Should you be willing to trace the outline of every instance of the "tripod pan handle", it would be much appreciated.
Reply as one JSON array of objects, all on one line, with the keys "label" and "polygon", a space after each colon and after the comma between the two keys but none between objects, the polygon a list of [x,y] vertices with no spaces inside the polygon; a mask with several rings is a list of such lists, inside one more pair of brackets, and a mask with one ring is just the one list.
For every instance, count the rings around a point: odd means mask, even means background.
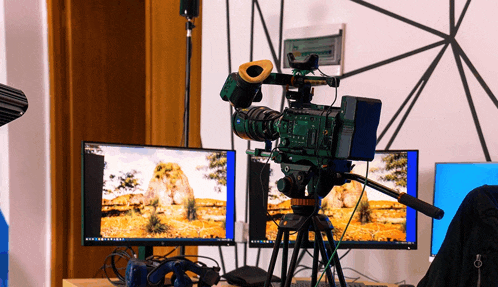
[{"label": "tripod pan handle", "polygon": [[443,210],[425,202],[414,197],[406,193],[401,193],[398,197],[398,202],[399,202],[407,206],[411,207],[420,212],[428,216],[436,219],[440,219],[444,217],[444,212]]}]

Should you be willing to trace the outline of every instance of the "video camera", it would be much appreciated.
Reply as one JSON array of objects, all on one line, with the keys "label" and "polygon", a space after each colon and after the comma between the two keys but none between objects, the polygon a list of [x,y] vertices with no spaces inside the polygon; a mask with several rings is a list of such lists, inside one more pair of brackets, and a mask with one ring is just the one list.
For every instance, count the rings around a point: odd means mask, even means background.
[{"label": "video camera", "polygon": [[[331,249],[335,248],[332,232],[333,227],[328,217],[319,213],[320,199],[326,196],[334,186],[343,184],[350,180],[356,180],[395,198],[401,203],[434,218],[439,219],[445,215],[443,211],[412,196],[405,193],[401,193],[350,172],[352,168],[351,160],[372,161],[375,155],[377,129],[380,118],[381,100],[349,96],[343,96],[339,107],[311,104],[314,92],[313,86],[324,85],[338,88],[339,78],[327,77],[305,76],[310,72],[318,69],[318,55],[311,55],[298,63],[291,52],[287,55],[290,65],[294,70],[293,75],[270,73],[273,67],[270,61],[266,60],[251,62],[241,65],[237,73],[230,73],[220,93],[222,99],[231,103],[236,110],[231,119],[233,132],[243,139],[266,142],[266,148],[246,152],[253,155],[269,157],[280,165],[285,176],[277,181],[277,189],[290,198],[293,212],[283,215],[280,221],[266,280],[265,287],[270,285],[278,254],[278,250],[283,239],[283,253],[288,254],[289,236],[290,232],[298,232],[289,269],[286,263],[282,265],[282,278],[285,286],[290,286],[296,266],[296,259],[304,239],[309,236],[308,232],[313,231],[315,235],[313,266],[312,285],[317,284],[316,267],[319,261],[319,251],[323,260],[330,262],[328,253],[324,246],[323,233],[325,233]],[[282,85],[285,89],[285,95],[290,105],[282,113],[266,107],[251,107],[251,103],[262,101],[261,84]],[[332,255],[341,286],[346,286],[337,252]],[[326,268],[328,281],[333,285],[334,279],[330,270]],[[280,139],[277,147],[271,149],[271,141]]]},{"label": "video camera", "polygon": [[[318,69],[318,55],[310,55],[303,61],[296,61],[292,53],[288,53],[288,58],[291,67],[295,69],[293,75],[277,73],[271,73],[273,66],[269,60],[263,60],[246,63],[240,66],[238,72],[229,75],[220,93],[222,99],[231,103],[236,110],[232,117],[232,128],[234,133],[242,139],[268,142],[265,150],[256,149],[247,153],[259,156],[268,156],[282,167],[285,177],[279,180],[277,184],[279,191],[292,198],[310,198],[315,192],[322,197],[326,196],[333,186],[342,184],[346,181],[340,174],[351,171],[351,160],[371,161],[375,153],[377,128],[380,120],[381,100],[375,99],[347,96],[342,97],[341,107],[318,105],[311,103],[315,86],[324,85],[338,88],[340,79],[334,77],[306,76],[306,74]],[[285,94],[290,106],[280,113],[265,106],[249,106],[254,102],[258,102],[262,100],[261,84],[280,85],[285,87]],[[272,150],[269,143],[280,138],[279,146]],[[307,196],[304,188],[309,184]]]}]

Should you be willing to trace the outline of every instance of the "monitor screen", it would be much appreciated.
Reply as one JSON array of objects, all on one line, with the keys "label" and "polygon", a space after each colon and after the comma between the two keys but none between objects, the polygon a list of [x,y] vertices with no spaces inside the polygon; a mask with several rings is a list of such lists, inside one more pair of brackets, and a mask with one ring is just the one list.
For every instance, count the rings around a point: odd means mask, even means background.
[{"label": "monitor screen", "polygon": [[445,237],[449,225],[466,195],[475,188],[484,185],[498,185],[498,163],[485,162],[481,163],[435,163],[435,178],[433,204],[444,211],[445,215],[441,220],[432,220],[431,254],[430,259],[434,258],[438,252]]},{"label": "monitor screen", "polygon": [[[343,249],[355,248],[374,249],[417,249],[417,215],[415,210],[397,202],[397,199],[391,197],[370,187],[366,187],[364,195],[339,247]],[[273,247],[277,232],[277,223],[283,214],[292,212],[290,205],[290,199],[278,191],[276,183],[283,175],[279,165],[264,158],[252,157],[249,182],[251,191],[250,196],[249,239],[250,247]],[[418,179],[418,150],[398,150],[396,151],[376,151],[375,157],[369,164],[368,178],[392,189],[417,197]],[[333,234],[335,241],[339,240],[363,189],[363,185],[356,181],[352,181],[341,186],[336,186],[322,199],[320,213],[326,214],[334,227]],[[362,161],[353,161],[352,173],[365,176],[367,163]],[[296,235],[290,235],[291,244]],[[310,234],[310,242],[314,235]]]},{"label": "monitor screen", "polygon": [[130,145],[92,142],[82,142],[82,245],[168,246],[175,245],[234,245],[235,179],[235,150],[200,149],[138,145]]}]

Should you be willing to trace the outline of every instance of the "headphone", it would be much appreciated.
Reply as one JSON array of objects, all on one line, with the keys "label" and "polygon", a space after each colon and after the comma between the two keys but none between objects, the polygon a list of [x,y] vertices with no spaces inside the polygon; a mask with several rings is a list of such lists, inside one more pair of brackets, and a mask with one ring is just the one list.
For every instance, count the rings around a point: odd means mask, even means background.
[{"label": "headphone", "polygon": [[217,284],[220,279],[219,273],[220,269],[219,267],[207,267],[204,263],[198,262],[193,262],[183,256],[179,256],[175,257],[169,258],[162,262],[148,273],[147,278],[147,282],[152,285],[159,283],[162,278],[169,273],[173,272],[171,279],[172,284],[176,287],[190,287],[193,285],[192,280],[184,272],[189,271],[199,275],[199,282],[196,284],[200,287],[211,286]]},{"label": "headphone", "polygon": [[134,258],[130,259],[127,266],[125,282],[127,287],[149,287],[164,286],[164,277],[168,274],[172,272],[171,282],[174,287],[191,287],[193,284],[192,280],[185,274],[186,271],[190,271],[198,275],[199,275],[199,282],[197,282],[197,286],[204,287],[216,285],[220,281],[219,267],[207,267],[204,263],[198,262],[193,262],[183,256],[176,256],[159,261],[157,260],[142,260]]}]

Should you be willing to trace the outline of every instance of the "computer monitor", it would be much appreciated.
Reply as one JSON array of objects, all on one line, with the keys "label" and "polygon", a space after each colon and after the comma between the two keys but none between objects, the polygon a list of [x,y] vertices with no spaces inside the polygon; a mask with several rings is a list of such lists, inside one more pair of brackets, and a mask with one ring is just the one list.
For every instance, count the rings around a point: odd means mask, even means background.
[{"label": "computer monitor", "polygon": [[231,150],[185,148],[158,146],[116,144],[112,143],[82,142],[82,245],[147,246],[234,245],[235,179],[235,151]]},{"label": "computer monitor", "polygon": [[466,195],[475,188],[484,185],[498,185],[498,163],[484,162],[478,163],[435,163],[435,177],[433,201],[434,205],[444,210],[445,214],[441,220],[432,220],[432,232],[431,241],[430,262],[436,256],[446,235],[449,225]]},{"label": "computer monitor", "polygon": [[[359,206],[339,248],[346,249],[354,248],[371,249],[417,249],[417,214],[415,210],[397,202],[397,200],[370,187],[366,187],[365,193]],[[279,165],[258,156],[251,158],[249,182],[250,186],[249,239],[249,247],[273,247],[277,232],[277,223],[283,214],[291,212],[290,199],[278,191],[275,181],[284,176]],[[418,150],[397,150],[395,151],[377,151],[373,160],[369,164],[368,179],[377,182],[400,192],[405,192],[417,198],[418,178]],[[339,240],[349,219],[363,187],[359,182],[353,181],[342,186],[334,187],[326,197],[322,199],[320,212],[328,216],[334,227],[333,235],[336,242]],[[353,173],[365,176],[367,162],[353,161]],[[292,245],[296,235],[290,235]],[[310,233],[310,243],[313,237]]]}]

